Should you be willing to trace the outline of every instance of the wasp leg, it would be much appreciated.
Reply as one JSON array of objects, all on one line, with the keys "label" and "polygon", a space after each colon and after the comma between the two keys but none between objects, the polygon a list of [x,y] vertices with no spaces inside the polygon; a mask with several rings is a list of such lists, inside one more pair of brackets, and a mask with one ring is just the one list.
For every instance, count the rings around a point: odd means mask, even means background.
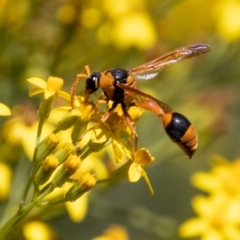
[{"label": "wasp leg", "polygon": [[[70,91],[71,101],[71,106],[74,110],[75,108],[74,102],[76,95],[76,89],[81,78],[88,78],[90,75],[90,70],[89,66],[86,65],[81,73],[76,75],[76,78],[72,86]],[[89,96],[89,93],[88,96],[85,92],[85,99],[87,100]],[[86,74],[83,73],[86,72]]]},{"label": "wasp leg", "polygon": [[134,136],[134,152],[138,151],[137,150],[138,140],[138,136],[136,131],[132,123],[132,119],[127,110],[125,105],[123,104],[122,103],[122,108],[125,120],[131,131],[133,136]]},{"label": "wasp leg", "polygon": [[115,104],[106,112],[105,112],[101,118],[101,120],[96,124],[92,127],[88,129],[84,132],[81,135],[78,140],[78,142],[82,140],[82,139],[86,133],[97,128],[103,123],[107,120],[113,110],[116,108],[117,104]]}]

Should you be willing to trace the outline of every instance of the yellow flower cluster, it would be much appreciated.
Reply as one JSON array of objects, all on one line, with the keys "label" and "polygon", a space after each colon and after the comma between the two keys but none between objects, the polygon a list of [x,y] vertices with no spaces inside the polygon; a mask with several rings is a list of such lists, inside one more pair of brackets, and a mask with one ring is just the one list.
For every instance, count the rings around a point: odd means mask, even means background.
[{"label": "yellow flower cluster", "polygon": [[[63,83],[62,78],[49,77],[47,81],[34,77],[27,80],[36,87],[30,90],[29,95],[34,96],[38,94],[44,94],[37,113],[39,121],[34,118],[28,122],[18,117],[16,122],[13,118],[6,122],[7,130],[4,135],[7,142],[17,145],[21,145],[29,157],[32,161],[32,168],[30,176],[24,192],[22,201],[18,211],[0,230],[0,238],[4,237],[14,228],[14,224],[23,218],[35,207],[53,206],[57,204],[64,203],[73,221],[79,221],[83,219],[87,210],[87,200],[88,192],[97,184],[113,184],[126,179],[130,182],[137,182],[142,176],[145,180],[151,193],[153,194],[153,190],[144,168],[155,160],[148,151],[144,148],[138,150],[134,148],[135,144],[135,136],[125,120],[121,106],[115,108],[104,122],[99,121],[106,111],[101,112],[102,106],[102,100],[100,95],[99,101],[95,103],[82,96],[76,96],[74,91],[69,94],[61,90]],[[132,106],[128,111],[133,127],[143,111],[136,107]],[[102,149],[112,148],[113,155],[112,160],[111,167],[104,163]],[[33,231],[38,231],[38,225],[29,223],[24,229],[26,235],[31,235]],[[65,99],[69,106],[59,106],[55,109],[56,100],[59,96]],[[9,186],[10,182],[11,174],[6,175],[5,186]],[[6,197],[9,187],[3,193],[2,199]],[[6,174],[7,171],[2,164],[0,169]],[[112,107],[109,101],[107,107]],[[57,113],[61,112],[61,118]],[[31,132],[26,130],[31,128]]]},{"label": "yellow flower cluster", "polygon": [[181,237],[190,237],[201,236],[201,240],[235,240],[240,239],[240,166],[240,159],[236,159],[232,162],[228,162],[220,157],[216,157],[216,161],[217,163],[210,172],[200,172],[193,175],[192,182],[195,187],[208,193],[208,196],[195,196],[192,201],[192,207],[198,216],[188,220],[181,225],[179,229],[179,233]]},{"label": "yellow flower cluster", "polygon": [[[146,1],[142,0],[124,0],[120,1],[114,0],[103,0],[99,5],[91,6],[84,8],[79,17],[80,22],[83,27],[90,28],[96,28],[96,37],[100,44],[113,44],[120,49],[134,47],[141,49],[147,49],[153,46],[157,38],[157,33],[151,18],[146,8]],[[63,23],[69,22],[69,18],[73,20],[72,16],[76,15],[76,10],[74,13],[74,7],[67,4],[61,7],[58,12],[57,17]]]}]

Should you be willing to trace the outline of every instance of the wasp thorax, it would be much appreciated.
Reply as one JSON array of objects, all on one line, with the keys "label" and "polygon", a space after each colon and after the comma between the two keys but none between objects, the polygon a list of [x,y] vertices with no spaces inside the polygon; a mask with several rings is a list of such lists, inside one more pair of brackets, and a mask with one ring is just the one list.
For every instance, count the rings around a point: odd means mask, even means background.
[{"label": "wasp thorax", "polygon": [[111,69],[107,71],[106,70],[106,74],[111,73],[112,76],[116,82],[123,84],[125,84],[129,75],[127,70],[118,68],[114,68],[116,69]]},{"label": "wasp thorax", "polygon": [[95,92],[96,91],[97,91],[100,86],[100,82],[101,74],[100,72],[93,72],[90,76],[90,77],[86,79],[86,86],[85,88],[86,92],[90,94]]}]

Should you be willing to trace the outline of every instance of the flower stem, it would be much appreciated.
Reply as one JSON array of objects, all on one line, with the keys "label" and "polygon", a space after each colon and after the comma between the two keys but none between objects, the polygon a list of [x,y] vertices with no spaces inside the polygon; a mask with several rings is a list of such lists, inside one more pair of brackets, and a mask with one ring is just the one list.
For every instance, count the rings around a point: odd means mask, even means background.
[{"label": "flower stem", "polygon": [[19,211],[3,225],[0,229],[0,239],[4,239],[14,228],[33,208],[35,206],[35,202],[31,202],[31,203],[24,207],[19,209]]},{"label": "flower stem", "polygon": [[33,176],[34,176],[37,169],[36,168],[36,157],[38,148],[37,147],[40,141],[42,129],[43,127],[44,121],[42,121],[40,120],[38,125],[36,141],[33,157],[32,161],[33,163],[31,173],[26,186],[24,191],[23,198],[24,203],[27,197],[28,193],[28,192],[30,188],[33,181]]}]

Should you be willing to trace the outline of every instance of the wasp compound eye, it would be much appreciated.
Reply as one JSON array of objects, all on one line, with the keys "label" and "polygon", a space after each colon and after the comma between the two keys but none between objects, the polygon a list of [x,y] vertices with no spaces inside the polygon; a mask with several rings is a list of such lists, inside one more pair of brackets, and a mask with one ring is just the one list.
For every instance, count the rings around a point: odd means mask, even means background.
[{"label": "wasp compound eye", "polygon": [[100,72],[93,72],[90,76],[90,77],[86,79],[86,92],[90,94],[95,92],[96,91],[97,91],[100,86],[100,82],[101,74]]},{"label": "wasp compound eye", "polygon": [[163,117],[163,122],[166,132],[172,141],[174,142],[191,158],[197,148],[198,142],[197,134],[195,129],[191,122],[183,115],[179,113],[173,112],[175,113],[164,114]]}]

